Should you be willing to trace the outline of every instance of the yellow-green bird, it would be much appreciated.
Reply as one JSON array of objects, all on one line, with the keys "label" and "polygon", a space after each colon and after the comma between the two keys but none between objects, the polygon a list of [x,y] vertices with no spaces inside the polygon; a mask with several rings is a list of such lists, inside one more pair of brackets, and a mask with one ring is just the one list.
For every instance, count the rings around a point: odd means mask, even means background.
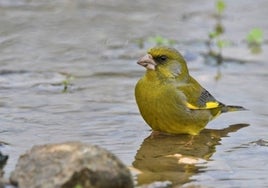
[{"label": "yellow-green bird", "polygon": [[139,59],[138,64],[145,67],[147,69],[145,75],[140,79],[136,85],[135,90],[136,101],[140,112],[147,124],[155,131],[174,134],[184,134],[197,135],[207,124],[211,120],[220,114],[226,112],[245,110],[245,108],[238,106],[232,106],[226,105],[218,101],[192,77],[189,74],[186,62],[180,53],[176,49],[163,46],[151,48],[145,56]]}]

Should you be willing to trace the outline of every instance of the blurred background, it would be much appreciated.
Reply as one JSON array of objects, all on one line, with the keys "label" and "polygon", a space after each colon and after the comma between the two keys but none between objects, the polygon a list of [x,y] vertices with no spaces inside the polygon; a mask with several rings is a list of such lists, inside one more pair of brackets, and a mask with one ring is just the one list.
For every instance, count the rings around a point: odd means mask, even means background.
[{"label": "blurred background", "polygon": [[[138,184],[142,184],[168,180],[175,185],[190,186],[194,185],[212,187],[217,184],[223,187],[268,187],[267,173],[268,135],[267,131],[268,115],[267,97],[268,73],[268,24],[267,20],[268,0],[235,0],[214,1],[208,0],[169,1],[137,0],[128,1],[120,0],[11,0],[0,0],[0,151],[9,158],[4,169],[7,178],[14,167],[18,157],[34,145],[77,140],[102,146],[115,154],[128,166],[134,166],[137,170],[135,176]],[[139,114],[134,97],[134,88],[137,81],[144,73],[144,68],[137,65],[137,60],[146,53],[147,49],[156,45],[169,45],[179,50],[187,60],[190,73],[219,100],[227,104],[242,105],[250,111],[225,114],[210,123],[205,131],[197,138],[198,142],[189,151],[202,148],[198,154],[184,150],[178,150],[178,139],[183,143],[188,138],[165,138],[154,141],[146,139],[150,134],[150,130]],[[159,174],[150,164],[168,164],[157,167]],[[173,161],[166,161],[164,157],[173,155]],[[165,146],[170,146],[170,150],[165,152]],[[184,160],[183,155],[193,160]],[[158,161],[152,162],[156,157],[160,156]],[[162,151],[157,154],[152,151]]]}]

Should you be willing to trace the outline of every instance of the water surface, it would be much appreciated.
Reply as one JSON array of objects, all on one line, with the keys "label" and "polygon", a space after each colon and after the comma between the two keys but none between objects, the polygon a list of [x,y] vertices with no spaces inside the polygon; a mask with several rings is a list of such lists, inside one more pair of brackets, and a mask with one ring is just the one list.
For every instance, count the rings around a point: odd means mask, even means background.
[{"label": "water surface", "polygon": [[[214,5],[212,1],[182,1],[156,2],[151,0],[143,1],[100,0],[96,1],[36,1],[18,0],[14,1],[0,0],[0,141],[8,144],[0,148],[3,153],[10,155],[5,170],[7,178],[13,169],[19,156],[34,145],[75,140],[99,145],[116,154],[126,165],[135,167],[142,172],[136,177],[139,184],[169,180],[175,185],[216,187],[268,187],[267,173],[268,155],[267,141],[268,93],[267,87],[268,81],[267,43],[263,47],[263,52],[253,56],[244,43],[246,33],[252,28],[257,26],[263,28],[264,36],[268,36],[268,22],[265,21],[268,4],[266,0],[250,1],[226,1],[228,7],[223,21],[226,29],[225,37],[233,41],[235,45],[224,50],[224,54],[227,60],[220,68],[221,77],[217,82],[215,78],[218,74],[218,67],[212,66],[202,54],[206,51],[205,44],[208,33],[215,23],[214,15]],[[144,74],[144,68],[135,64],[138,58],[155,44],[146,41],[147,37],[159,35],[176,40],[176,47],[186,56],[191,74],[220,101],[230,104],[241,104],[250,111],[225,114],[209,124],[207,128],[195,141],[191,147],[183,147],[188,136],[149,139],[150,130],[140,116],[135,102],[133,93],[136,82]],[[68,74],[74,78],[69,80],[67,92],[63,92],[63,82],[68,80]],[[144,48],[139,48],[136,40],[144,40]]]}]

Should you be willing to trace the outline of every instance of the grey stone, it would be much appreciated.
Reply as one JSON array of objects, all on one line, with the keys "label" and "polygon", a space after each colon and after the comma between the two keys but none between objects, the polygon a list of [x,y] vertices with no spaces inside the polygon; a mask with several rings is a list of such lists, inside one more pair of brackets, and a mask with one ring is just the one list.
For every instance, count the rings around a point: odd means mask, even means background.
[{"label": "grey stone", "polygon": [[[0,188],[4,188],[7,183],[7,182],[3,177],[4,173],[3,169],[8,159],[8,156],[7,155],[3,155],[0,150]],[[0,148],[2,144],[2,143],[0,140]]]},{"label": "grey stone", "polygon": [[40,145],[42,146],[35,146],[29,151],[20,157],[16,166],[15,170],[11,173],[10,180],[11,183],[21,188],[90,188],[129,188],[133,187],[133,183],[131,175],[129,171],[118,158],[106,150],[99,147],[78,142],[66,142],[68,143]]}]

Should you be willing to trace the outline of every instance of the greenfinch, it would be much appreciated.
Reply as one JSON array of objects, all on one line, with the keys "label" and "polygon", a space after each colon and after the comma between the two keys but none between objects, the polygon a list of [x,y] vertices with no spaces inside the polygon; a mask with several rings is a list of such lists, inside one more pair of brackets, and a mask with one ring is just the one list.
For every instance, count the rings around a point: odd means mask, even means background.
[{"label": "greenfinch", "polygon": [[137,83],[135,89],[135,98],[140,112],[143,118],[150,127],[155,131],[173,134],[184,134],[197,135],[207,124],[210,121],[222,113],[235,111],[246,110],[241,106],[234,106],[226,105],[218,101],[192,77],[189,74],[186,62],[180,53],[176,49],[163,46],[158,46],[149,50],[147,54],[138,60],[138,64],[145,67],[147,69],[145,74]]}]

